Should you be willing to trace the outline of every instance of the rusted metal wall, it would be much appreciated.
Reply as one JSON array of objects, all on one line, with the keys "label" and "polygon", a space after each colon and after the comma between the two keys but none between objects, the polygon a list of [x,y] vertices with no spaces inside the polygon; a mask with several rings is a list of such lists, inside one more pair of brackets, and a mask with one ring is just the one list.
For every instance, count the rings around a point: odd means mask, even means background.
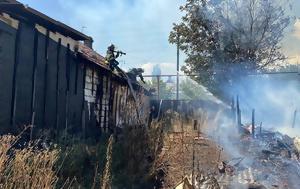
[{"label": "rusted metal wall", "polygon": [[[122,127],[125,124],[137,124],[137,118],[135,110],[136,106],[132,98],[125,79],[117,76],[95,64],[77,56],[69,44],[65,45],[60,38],[57,40],[51,38],[51,32],[42,33],[37,30],[34,24],[22,19],[19,23],[17,28],[11,26],[4,22],[0,21],[0,115],[0,133],[6,133],[10,132],[15,133],[21,132],[25,125],[34,124],[34,133],[41,129],[49,129],[53,135],[58,135],[65,131],[72,133],[81,133],[85,136],[93,136],[105,132],[114,131],[116,126]],[[142,101],[146,99],[143,89],[136,85],[139,110],[141,115],[147,111],[140,107]]]}]

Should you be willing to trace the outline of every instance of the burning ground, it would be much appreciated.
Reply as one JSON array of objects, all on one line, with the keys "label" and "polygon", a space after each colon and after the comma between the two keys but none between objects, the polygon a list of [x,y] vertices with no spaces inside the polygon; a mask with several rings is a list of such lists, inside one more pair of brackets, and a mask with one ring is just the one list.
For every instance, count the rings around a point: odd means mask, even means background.
[{"label": "burning ground", "polygon": [[[253,137],[251,133],[247,129],[242,127],[243,132],[236,138],[230,138],[225,142],[220,140],[220,143],[224,143],[224,151],[231,156],[224,162],[220,162],[218,167],[220,175],[218,180],[220,185],[231,186],[228,188],[294,188],[298,188],[300,175],[299,157],[298,138],[292,138],[286,135],[276,132],[265,130],[260,131]],[[259,128],[254,131],[260,130]]]},{"label": "burning ground", "polygon": [[201,189],[212,188],[226,188],[230,189],[251,188],[261,188],[274,189],[279,188],[296,189],[300,185],[299,138],[295,137],[294,138],[271,129],[262,129],[259,124],[254,127],[254,134],[252,134],[252,125],[245,127],[242,123],[239,128],[236,123],[236,119],[228,114],[229,109],[226,109],[222,112],[211,114],[199,109],[193,111],[192,115],[188,116],[171,111],[167,111],[164,116],[164,144],[161,152],[156,161],[156,168],[161,172],[163,176],[157,179],[161,181],[160,188],[197,188]]}]

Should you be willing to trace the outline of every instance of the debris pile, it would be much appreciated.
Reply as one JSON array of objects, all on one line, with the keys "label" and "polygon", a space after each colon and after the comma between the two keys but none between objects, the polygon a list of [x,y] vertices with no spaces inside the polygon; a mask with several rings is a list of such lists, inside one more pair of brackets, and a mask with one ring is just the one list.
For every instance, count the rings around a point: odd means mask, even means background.
[{"label": "debris pile", "polygon": [[221,162],[218,167],[219,173],[218,181],[222,189],[223,188],[264,188],[271,189],[280,188],[295,189],[299,188],[300,184],[299,142],[298,138],[293,139],[290,137],[277,132],[263,131],[253,139],[250,135],[244,135],[236,145],[236,147],[244,157],[232,159],[230,162]]},{"label": "debris pile", "polygon": [[[251,126],[244,126],[240,123],[240,129],[227,127],[222,125],[217,122],[202,122],[193,117],[188,121],[175,112],[167,112],[164,116],[164,144],[158,160],[159,165],[163,165],[164,175],[163,183],[161,188],[168,188],[217,189],[298,189],[300,185],[300,138],[293,138],[275,131],[263,130],[261,126],[256,128]],[[201,123],[199,127],[195,127],[195,122]]]}]

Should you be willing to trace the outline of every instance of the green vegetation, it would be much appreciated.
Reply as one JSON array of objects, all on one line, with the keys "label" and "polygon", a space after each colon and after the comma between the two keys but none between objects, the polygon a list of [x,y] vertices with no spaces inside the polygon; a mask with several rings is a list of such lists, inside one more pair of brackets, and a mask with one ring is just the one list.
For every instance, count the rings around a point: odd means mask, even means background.
[{"label": "green vegetation", "polygon": [[203,100],[207,100],[209,99],[208,95],[208,91],[202,86],[200,85],[196,82],[195,81],[188,78],[185,79],[180,81],[180,90],[182,94],[181,93],[181,97],[182,99],[195,100],[199,100],[199,99]]},{"label": "green vegetation", "polygon": [[[172,99],[174,98],[174,94],[172,94],[176,91],[175,90],[167,86],[167,83],[161,79],[159,79],[159,91],[160,99]],[[146,85],[147,88],[153,89],[157,92],[155,93],[157,96],[158,86],[158,82],[156,78],[154,78],[150,81],[147,81],[145,85]]]},{"label": "green vegetation", "polygon": [[180,9],[184,14],[182,18],[181,23],[175,24],[169,38],[170,43],[179,44],[180,49],[187,55],[186,65],[181,68],[187,74],[199,73],[199,77],[192,78],[202,84],[215,94],[222,94],[221,88],[225,85],[230,85],[234,80],[238,80],[240,76],[277,66],[283,60],[286,58],[282,53],[281,48],[281,42],[284,36],[284,33],[291,20],[287,13],[288,3],[280,1],[250,0],[206,1],[208,0],[187,0],[185,5],[181,6]]},{"label": "green vegetation", "polygon": [[91,139],[83,140],[79,138],[69,136],[64,138],[64,140],[59,140],[58,144],[52,145],[48,147],[43,147],[43,142],[39,141],[33,141],[28,144],[21,144],[20,140],[21,136],[17,137],[11,136],[4,136],[0,138],[0,185],[4,188],[34,188],[38,189],[43,188],[105,188],[153,188],[155,172],[153,169],[153,163],[157,152],[158,138],[161,136],[158,128],[148,129],[140,125],[138,126],[126,126],[122,134],[117,137],[113,135],[106,134],[101,136],[99,140]]}]

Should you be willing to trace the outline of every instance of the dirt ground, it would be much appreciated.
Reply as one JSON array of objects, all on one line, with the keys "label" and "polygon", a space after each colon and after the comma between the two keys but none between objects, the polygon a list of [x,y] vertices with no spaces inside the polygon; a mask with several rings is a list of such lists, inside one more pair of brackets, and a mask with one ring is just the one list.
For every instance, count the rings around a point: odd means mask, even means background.
[{"label": "dirt ground", "polygon": [[171,128],[165,128],[164,143],[162,151],[159,157],[161,163],[160,166],[166,173],[164,181],[164,188],[172,188],[180,181],[185,177],[190,177],[194,176],[194,179],[201,174],[213,174],[215,175],[218,171],[218,162],[222,161],[226,159],[225,155],[221,147],[219,146],[205,134],[200,130],[207,126],[205,122],[200,120],[196,121],[192,119],[184,119],[180,117],[176,117],[171,120]]}]

